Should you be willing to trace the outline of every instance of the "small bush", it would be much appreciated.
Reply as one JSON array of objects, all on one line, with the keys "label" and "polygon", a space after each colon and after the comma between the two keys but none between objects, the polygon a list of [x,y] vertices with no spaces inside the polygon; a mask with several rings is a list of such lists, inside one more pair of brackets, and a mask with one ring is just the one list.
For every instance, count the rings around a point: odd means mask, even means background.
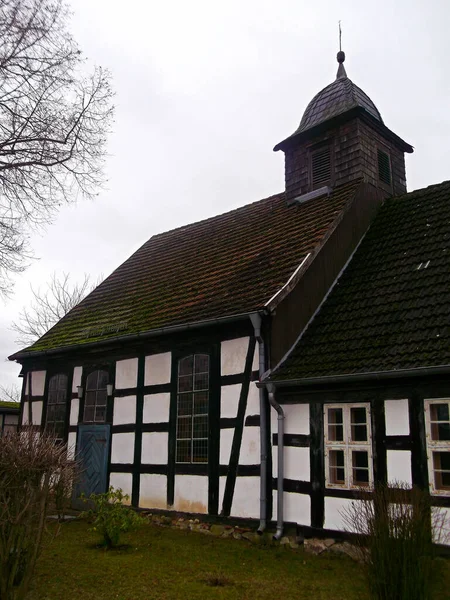
[{"label": "small bush", "polygon": [[356,543],[359,551],[359,557],[364,564],[371,596],[374,600],[427,600],[432,597],[432,590],[435,579],[435,572],[433,556],[433,540],[438,541],[443,530],[444,514],[437,508],[431,506],[429,494],[415,487],[411,489],[408,485],[395,482],[392,487],[388,485],[378,485],[371,494],[361,491],[360,498],[342,513],[348,530],[360,534]]},{"label": "small bush", "polygon": [[93,525],[92,530],[98,533],[102,536],[102,544],[107,550],[118,545],[121,534],[126,532],[135,527],[139,526],[143,523],[143,519],[133,510],[123,503],[129,500],[129,496],[123,493],[121,489],[115,489],[111,486],[106,493],[98,494],[92,494],[87,498],[83,498],[86,503],[90,503],[94,505],[93,509],[83,512],[81,516],[92,521]]}]

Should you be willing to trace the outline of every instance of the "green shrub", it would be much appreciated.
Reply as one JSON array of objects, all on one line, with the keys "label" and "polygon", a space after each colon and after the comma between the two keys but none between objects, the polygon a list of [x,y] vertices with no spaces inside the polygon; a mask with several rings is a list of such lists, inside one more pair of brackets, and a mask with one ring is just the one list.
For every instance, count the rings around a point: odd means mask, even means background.
[{"label": "green shrub", "polygon": [[444,513],[437,508],[431,506],[430,497],[427,492],[396,481],[392,486],[379,484],[370,494],[362,490],[358,500],[351,505],[343,514],[348,530],[359,534],[356,544],[359,550],[361,561],[364,565],[371,596],[374,600],[427,600],[431,598],[436,572],[433,553],[433,540],[439,542],[444,523]]},{"label": "green shrub", "polygon": [[123,493],[121,489],[115,489],[111,486],[106,493],[98,494],[92,494],[87,498],[83,498],[86,503],[93,504],[93,508],[82,513],[81,517],[91,520],[93,524],[92,531],[99,533],[102,537],[102,544],[107,549],[117,546],[121,535],[133,528],[139,526],[143,523],[143,519],[133,510],[123,503],[129,501],[129,496]]}]

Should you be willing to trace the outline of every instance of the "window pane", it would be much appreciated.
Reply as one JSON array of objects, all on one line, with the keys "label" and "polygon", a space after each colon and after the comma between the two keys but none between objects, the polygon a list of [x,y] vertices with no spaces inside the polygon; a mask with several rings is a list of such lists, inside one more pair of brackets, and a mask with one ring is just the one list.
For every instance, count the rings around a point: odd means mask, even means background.
[{"label": "window pane", "polygon": [[450,428],[449,403],[430,404],[431,437],[433,441],[450,441]]},{"label": "window pane", "polygon": [[86,422],[90,422],[94,421],[94,415],[95,407],[90,405],[85,405],[84,412],[84,419],[82,419]]},{"label": "window pane", "polygon": [[186,375],[192,375],[193,371],[193,356],[189,356],[185,358],[184,358],[179,361],[179,376]]},{"label": "window pane", "polygon": [[186,393],[184,394],[178,394],[178,416],[185,415],[192,415],[192,393]]},{"label": "window pane", "polygon": [[345,475],[344,450],[329,450],[329,478],[331,483],[336,484],[345,484]]},{"label": "window pane", "polygon": [[180,463],[191,463],[191,440],[177,440],[177,446],[176,461]]},{"label": "window pane", "polygon": [[5,425],[8,424],[12,425],[16,425],[18,424],[19,416],[17,415],[5,415],[4,417],[4,421]]},{"label": "window pane", "polygon": [[365,407],[355,407],[351,409],[350,413],[351,425],[351,437],[352,441],[367,441],[367,415]]},{"label": "window pane", "polygon": [[96,397],[96,405],[98,406],[102,406],[102,407],[106,406],[107,402],[107,395],[106,391],[102,390],[101,390],[97,392]]},{"label": "window pane", "polygon": [[194,417],[193,426],[193,438],[207,438],[208,434],[208,416],[201,416],[199,417]]},{"label": "window pane", "polygon": [[94,391],[87,391],[85,397],[85,406],[91,406],[95,405],[96,392]]},{"label": "window pane", "polygon": [[208,446],[206,438],[205,440],[193,440],[193,462],[200,463],[207,463],[207,452]]},{"label": "window pane", "polygon": [[443,403],[430,404],[430,416],[432,421],[450,421],[449,408],[449,404],[447,403],[443,404]]},{"label": "window pane", "polygon": [[181,392],[187,392],[192,391],[193,387],[193,380],[191,375],[186,375],[188,376],[180,376],[178,380],[178,391]]},{"label": "window pane", "polygon": [[208,392],[198,392],[194,394],[194,414],[208,414]]},{"label": "window pane", "polygon": [[58,383],[57,376],[54,376],[50,378],[49,385],[49,393],[50,391],[54,391],[57,389]]},{"label": "window pane", "polygon": [[343,428],[343,413],[342,408],[329,408],[328,411],[328,439],[331,441],[343,441],[344,437]]},{"label": "window pane", "polygon": [[97,371],[91,373],[87,376],[86,383],[86,389],[89,390],[96,390],[97,388],[98,373],[97,374]]},{"label": "window pane", "polygon": [[48,405],[47,408],[47,423],[54,421],[55,417],[55,405]]},{"label": "window pane", "polygon": [[433,463],[435,478],[435,485],[436,489],[446,490],[450,490],[450,452],[433,452]]},{"label": "window pane", "polygon": [[99,406],[97,405],[95,409],[95,422],[104,422],[106,419],[106,407],[104,406]]},{"label": "window pane", "polygon": [[366,486],[369,484],[369,476],[368,453],[365,451],[352,451],[353,484],[357,485]]},{"label": "window pane", "polygon": [[207,355],[195,355],[195,373],[207,373],[209,370],[209,356]]},{"label": "window pane", "polygon": [[106,389],[106,387],[108,383],[108,372],[103,370],[99,371],[98,372],[98,389]]},{"label": "window pane", "polygon": [[192,435],[192,421],[191,417],[179,417],[177,421],[177,439],[191,439]]},{"label": "window pane", "polygon": [[197,390],[204,390],[208,389],[208,373],[203,373],[199,374],[195,374],[194,379],[194,389]]}]

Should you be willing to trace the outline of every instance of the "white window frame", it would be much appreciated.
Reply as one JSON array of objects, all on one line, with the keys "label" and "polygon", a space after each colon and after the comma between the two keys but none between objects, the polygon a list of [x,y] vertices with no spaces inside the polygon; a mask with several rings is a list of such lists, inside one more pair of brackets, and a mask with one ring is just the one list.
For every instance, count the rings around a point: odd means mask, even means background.
[{"label": "white window frame", "polygon": [[[373,469],[372,446],[371,419],[370,403],[355,403],[343,404],[332,403],[328,404],[324,404],[324,439],[325,461],[325,484],[326,488],[339,489],[361,489],[361,484],[353,481],[352,451],[364,451],[368,453],[368,466],[369,478],[367,489],[371,489],[373,485]],[[352,441],[351,436],[351,408],[363,408],[366,410],[367,442],[356,441]],[[344,452],[345,483],[341,484],[331,482],[329,479],[329,452],[335,450]],[[343,419],[343,441],[337,441],[329,440],[328,435],[328,409],[342,409]]]},{"label": "white window frame", "polygon": [[432,440],[431,431],[430,404],[448,404],[450,409],[450,398],[431,398],[424,400],[425,418],[427,461],[428,465],[429,485],[430,493],[434,495],[446,496],[450,496],[450,490],[443,490],[435,488],[435,481],[433,457],[433,451],[446,452],[450,453],[450,441],[446,441]]}]

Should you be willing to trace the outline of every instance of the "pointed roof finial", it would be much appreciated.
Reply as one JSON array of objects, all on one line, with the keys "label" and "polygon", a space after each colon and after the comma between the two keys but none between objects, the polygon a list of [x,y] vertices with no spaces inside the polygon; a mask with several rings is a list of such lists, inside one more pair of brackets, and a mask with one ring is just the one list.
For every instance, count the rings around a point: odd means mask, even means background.
[{"label": "pointed roof finial", "polygon": [[345,78],[347,77],[347,75],[343,64],[345,60],[345,54],[342,50],[341,37],[342,39],[341,22],[340,20],[339,23],[339,51],[337,54],[337,60],[339,64],[336,79]]}]

